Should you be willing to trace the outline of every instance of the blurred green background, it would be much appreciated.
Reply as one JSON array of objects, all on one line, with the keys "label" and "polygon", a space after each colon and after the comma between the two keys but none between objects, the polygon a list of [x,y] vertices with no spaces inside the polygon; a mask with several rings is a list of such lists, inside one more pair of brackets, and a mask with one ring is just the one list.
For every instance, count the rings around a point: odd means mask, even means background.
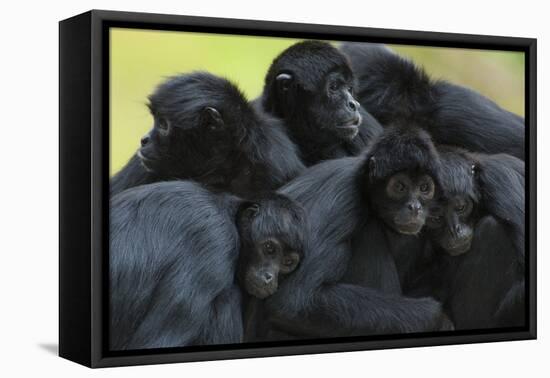
[{"label": "blurred green background", "polygon": [[[151,128],[152,119],[146,106],[148,96],[160,82],[171,75],[197,70],[206,70],[225,77],[235,82],[250,100],[261,94],[263,79],[272,60],[287,47],[298,41],[293,39],[159,31],[112,28],[110,32],[110,151],[111,155],[110,168],[111,175],[115,174],[128,160],[138,147],[140,138]],[[509,110],[523,116],[524,108],[524,53],[514,52],[390,45],[397,52],[412,59],[415,63],[425,68],[432,78],[443,79],[475,89]]]}]

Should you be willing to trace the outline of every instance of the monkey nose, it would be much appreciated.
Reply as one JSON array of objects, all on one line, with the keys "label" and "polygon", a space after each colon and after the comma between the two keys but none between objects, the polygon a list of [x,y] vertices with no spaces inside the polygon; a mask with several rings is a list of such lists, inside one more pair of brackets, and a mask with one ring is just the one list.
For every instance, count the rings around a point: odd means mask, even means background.
[{"label": "monkey nose", "polygon": [[421,209],[421,208],[420,204],[416,203],[410,203],[409,205],[408,203],[408,208],[414,215],[418,215]]},{"label": "monkey nose", "polygon": [[458,238],[462,237],[463,233],[462,231],[462,227],[459,225],[455,225],[454,228],[454,232],[457,238]]},{"label": "monkey nose", "polygon": [[263,277],[264,283],[269,284],[273,279],[273,274],[269,272],[265,272],[263,275]]}]

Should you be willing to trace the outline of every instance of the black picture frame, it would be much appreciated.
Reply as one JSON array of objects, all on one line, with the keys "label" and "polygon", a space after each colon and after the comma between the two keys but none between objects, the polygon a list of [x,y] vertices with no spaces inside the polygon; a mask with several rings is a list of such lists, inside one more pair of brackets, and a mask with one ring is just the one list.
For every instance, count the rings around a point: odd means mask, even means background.
[{"label": "black picture frame", "polygon": [[[288,355],[485,342],[532,339],[536,338],[536,66],[536,39],[336,26],[199,17],[93,10],[60,22],[59,83],[60,157],[59,294],[59,356],[90,367],[101,367]],[[109,352],[106,347],[106,294],[108,243],[109,164],[109,48],[108,29],[115,26],[129,28],[321,39],[497,50],[520,51],[525,53],[525,98],[527,193],[526,281],[528,292],[526,300],[527,327],[476,331],[459,331],[406,335],[376,336],[198,347],[121,352]]]}]

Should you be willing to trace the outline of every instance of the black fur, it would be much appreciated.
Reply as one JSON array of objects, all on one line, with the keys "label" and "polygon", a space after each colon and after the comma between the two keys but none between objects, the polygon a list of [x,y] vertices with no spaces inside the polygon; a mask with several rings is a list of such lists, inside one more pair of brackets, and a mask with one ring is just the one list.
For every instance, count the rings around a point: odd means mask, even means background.
[{"label": "black fur", "polygon": [[[305,41],[294,45],[282,52],[273,62],[266,76],[263,94],[257,101],[266,111],[283,120],[290,136],[300,149],[301,156],[306,165],[312,165],[324,160],[348,156],[356,156],[362,151],[369,141],[381,131],[381,127],[375,118],[359,106],[353,96],[354,78],[346,57],[330,44],[319,41]],[[356,135],[349,130],[345,131],[337,127],[355,117],[358,121]],[[281,74],[289,75],[288,84],[282,89],[279,78]],[[334,92],[328,89],[329,78],[336,82]],[[351,109],[347,106],[351,104]]]},{"label": "black fur", "polygon": [[525,166],[523,161],[505,154],[488,155],[476,154],[475,158],[477,162],[478,170],[477,182],[481,196],[482,212],[494,217],[505,227],[507,232],[512,238],[517,255],[517,262],[520,268],[524,268],[525,228]]},{"label": "black fur", "polygon": [[417,259],[422,258],[427,241],[422,234],[408,235],[397,232],[384,221],[381,213],[385,208],[382,202],[388,202],[385,198],[376,194],[377,187],[384,184],[389,177],[400,172],[418,172],[430,175],[438,184],[441,171],[441,160],[429,135],[423,130],[413,127],[389,127],[366,153],[366,159],[362,166],[359,184],[362,188],[364,206],[369,209],[369,217],[365,219],[355,233],[352,241],[353,255],[345,276],[346,282],[378,289],[387,294],[403,294],[402,283],[408,281],[417,263]]},{"label": "black fur", "polygon": [[[476,236],[472,248],[456,275],[457,279],[454,289],[455,296],[451,300],[458,326],[463,328],[521,326],[525,325],[525,289],[524,285],[525,267],[525,181],[524,161],[505,154],[489,155],[474,154],[476,169],[475,181],[480,195],[480,216],[485,216],[477,223]],[[489,298],[484,302],[479,301],[480,287]],[[487,319],[486,323],[476,323],[476,317],[481,314],[482,318]],[[493,274],[495,279],[489,278],[487,274]]]},{"label": "black fur", "polygon": [[111,181],[111,194],[116,194],[125,189],[138,185],[160,181],[179,179],[192,179],[206,185],[211,189],[228,191],[245,196],[259,191],[274,189],[285,183],[302,171],[303,167],[296,148],[286,135],[284,128],[279,121],[248,104],[242,93],[229,81],[204,72],[198,72],[173,77],[162,83],[150,97],[149,107],[154,118],[153,129],[142,139],[142,146],[129,162]]},{"label": "black fur", "polygon": [[225,195],[216,196],[190,182],[164,182],[133,188],[111,198],[110,207],[110,346],[112,350],[156,348],[212,343],[227,343],[238,342],[242,339],[241,294],[234,281],[238,258],[239,244],[238,230],[234,225],[239,202],[235,198]]},{"label": "black fur", "polygon": [[[110,255],[109,259],[110,327],[110,349],[115,350],[141,349],[199,345],[237,343],[243,341],[242,289],[249,290],[246,283],[237,281],[237,272],[252,267],[247,260],[242,260],[243,249],[247,249],[247,242],[254,244],[262,237],[276,237],[301,255],[304,241],[305,215],[302,209],[280,194],[265,195],[253,202],[241,200],[229,194],[213,194],[195,183],[183,181],[173,181],[145,185],[130,189],[112,197],[110,205]],[[247,227],[236,226],[243,223],[252,204],[255,211],[253,222],[247,222]],[[247,322],[258,321],[247,316]],[[247,251],[246,256],[254,252]]]},{"label": "black fur", "polygon": [[523,268],[524,264],[525,230],[525,170],[523,161],[507,154],[498,154],[490,155],[478,153],[470,153],[454,147],[440,146],[439,150],[442,162],[441,167],[441,173],[439,174],[443,197],[448,198],[457,195],[466,195],[474,200],[475,214],[472,216],[478,220],[486,216],[494,217],[511,237],[513,241],[519,267]]},{"label": "black fur", "polygon": [[366,162],[363,166],[364,175],[367,179],[363,184],[370,186],[392,175],[401,171],[423,171],[431,175],[437,179],[440,171],[441,164],[439,156],[433,143],[431,135],[418,127],[409,126],[403,127],[388,127],[384,131],[375,141],[366,153]]},{"label": "black fur", "polygon": [[492,101],[472,90],[448,82],[431,80],[424,71],[408,60],[396,54],[384,45],[361,43],[343,43],[340,48],[349,58],[358,82],[357,97],[364,108],[385,125],[413,122],[427,129],[437,143],[459,146],[475,152],[494,153],[506,153],[524,160],[525,152],[525,138],[524,119],[501,108]]},{"label": "black fur", "polygon": [[[429,298],[414,299],[400,296],[398,292],[384,293],[379,282],[373,285],[349,283],[350,268],[357,253],[368,253],[372,244],[360,251],[352,250],[352,239],[362,232],[365,220],[374,219],[365,200],[370,176],[369,158],[373,152],[380,153],[384,156],[395,153],[390,142],[385,150],[382,146],[394,133],[393,129],[369,150],[365,156],[337,159],[316,165],[283,187],[280,191],[302,205],[309,216],[309,237],[303,263],[292,276],[288,278],[275,295],[266,301],[272,323],[276,329],[285,331],[295,336],[322,337],[428,331],[447,326],[439,303]],[[419,150],[392,145],[403,152],[403,162],[407,152],[411,154],[408,158],[410,167],[418,168],[423,160],[422,154],[416,159]],[[420,133],[418,139],[427,141],[425,134]],[[385,269],[385,261],[379,265]],[[431,145],[428,150],[434,151]],[[433,162],[427,160],[431,166]]]},{"label": "black fur", "polygon": [[[525,317],[524,298],[525,294],[524,281],[525,272],[524,259],[525,190],[524,185],[524,163],[520,159],[504,154],[493,155],[473,154],[451,147],[440,147],[442,165],[441,183],[443,191],[443,203],[454,196],[467,196],[473,200],[474,210],[467,221],[473,225],[474,234],[469,252],[456,256],[450,256],[435,242],[418,262],[416,270],[417,276],[405,284],[404,291],[423,295],[431,294],[444,302],[457,329],[467,329],[518,326],[524,325]],[[432,231],[428,231],[428,237],[433,241]]]},{"label": "black fur", "polygon": [[485,216],[476,223],[471,248],[467,253],[457,256],[450,256],[440,249],[430,244],[425,250],[423,255],[416,260],[413,273],[404,284],[403,290],[407,295],[418,296],[430,295],[441,301],[457,329],[474,329],[521,326],[525,325],[525,300],[524,269],[518,269],[518,256],[512,238],[499,221],[490,216]]},{"label": "black fur", "polygon": [[453,275],[448,276],[453,282],[447,304],[457,329],[469,329],[519,326],[525,326],[524,277],[524,271],[518,268],[518,259],[517,252],[513,247],[513,239],[499,221],[489,216],[481,219],[477,224],[471,250],[463,256],[454,257],[459,260],[452,262],[456,267]]}]

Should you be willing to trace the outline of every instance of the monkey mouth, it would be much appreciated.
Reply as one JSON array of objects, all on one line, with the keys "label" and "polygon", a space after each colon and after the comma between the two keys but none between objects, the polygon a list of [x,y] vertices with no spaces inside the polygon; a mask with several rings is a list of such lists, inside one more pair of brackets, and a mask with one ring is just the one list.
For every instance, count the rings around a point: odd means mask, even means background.
[{"label": "monkey mouth", "polygon": [[458,256],[463,254],[469,251],[471,247],[471,239],[467,239],[467,240],[461,243],[454,245],[450,245],[444,248],[446,253],[451,256]]},{"label": "monkey mouth", "polygon": [[142,150],[138,150],[136,154],[139,159],[140,159],[140,163],[144,169],[148,172],[152,172],[153,170],[152,165],[154,162],[154,160],[152,159],[147,158],[141,151]]},{"label": "monkey mouth", "polygon": [[353,139],[358,133],[359,129],[358,129],[361,121],[361,117],[359,116],[338,126],[336,126],[336,128],[339,134],[343,137],[349,139]]},{"label": "monkey mouth", "polygon": [[264,299],[274,294],[277,290],[277,285],[262,285],[253,283],[250,279],[245,282],[245,289],[247,293],[259,299]]},{"label": "monkey mouth", "polygon": [[423,226],[423,224],[418,222],[412,222],[402,223],[394,222],[394,227],[396,231],[402,234],[409,235],[417,235],[421,230]]},{"label": "monkey mouth", "polygon": [[274,294],[275,290],[271,290],[263,288],[248,288],[247,291],[249,294],[259,299],[265,299],[270,296]]},{"label": "monkey mouth", "polygon": [[337,128],[342,129],[357,129],[359,126],[362,120],[361,115],[358,114],[357,116],[351,119],[344,122],[338,126],[337,127]]}]

